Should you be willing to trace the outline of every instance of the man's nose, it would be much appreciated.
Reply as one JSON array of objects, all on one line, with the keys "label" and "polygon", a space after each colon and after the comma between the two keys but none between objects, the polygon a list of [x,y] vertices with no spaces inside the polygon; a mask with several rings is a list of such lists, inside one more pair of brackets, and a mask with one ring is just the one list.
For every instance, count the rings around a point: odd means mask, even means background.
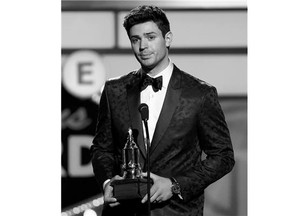
[{"label": "man's nose", "polygon": [[147,48],[148,44],[147,45],[147,40],[143,39],[140,41],[140,48],[139,46],[140,50],[145,50],[143,49]]}]

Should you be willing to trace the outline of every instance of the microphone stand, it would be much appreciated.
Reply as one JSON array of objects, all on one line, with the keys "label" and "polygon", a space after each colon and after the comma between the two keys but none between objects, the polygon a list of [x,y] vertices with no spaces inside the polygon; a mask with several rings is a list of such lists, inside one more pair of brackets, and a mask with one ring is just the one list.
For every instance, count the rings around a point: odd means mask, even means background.
[{"label": "microphone stand", "polygon": [[[147,192],[148,200],[147,198],[148,216],[152,215],[151,214],[150,199],[150,141],[148,128],[148,124],[147,122],[149,118],[149,109],[147,104],[143,103],[139,105],[138,109],[141,115],[141,118],[144,123],[145,130],[144,137],[144,142],[146,146],[146,150],[147,168]],[[146,138],[145,136],[146,134]]]},{"label": "microphone stand", "polygon": [[151,214],[150,208],[151,210],[150,203],[150,141],[148,128],[147,119],[144,119],[143,122],[144,122],[146,138],[144,140],[146,147],[147,167],[147,193],[148,199],[147,198],[148,215],[150,216]]}]

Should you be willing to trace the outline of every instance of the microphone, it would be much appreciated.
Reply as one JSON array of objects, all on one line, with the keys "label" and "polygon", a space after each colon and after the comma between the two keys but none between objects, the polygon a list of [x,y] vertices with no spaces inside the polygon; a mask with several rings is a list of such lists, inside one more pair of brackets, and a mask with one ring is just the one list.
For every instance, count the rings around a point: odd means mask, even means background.
[{"label": "microphone", "polygon": [[[147,198],[148,215],[150,216],[151,214],[150,208],[151,210],[150,203],[150,142],[149,135],[148,124],[147,122],[149,118],[149,109],[147,104],[143,103],[139,105],[138,109],[141,115],[141,118],[144,124],[145,130],[146,133],[144,133],[144,141],[146,148],[147,167],[147,192],[148,200]],[[146,138],[145,139],[145,134],[146,134]]]},{"label": "microphone", "polygon": [[148,105],[144,103],[143,103],[139,105],[138,109],[141,115],[141,117],[143,121],[147,121],[149,118],[149,112]]},{"label": "microphone", "polygon": [[149,109],[147,104],[143,103],[141,103],[138,108],[139,111],[141,115],[141,118],[144,124],[145,129],[144,138],[145,145],[147,149],[147,152],[149,152],[150,141],[149,134],[148,125],[149,113]]}]

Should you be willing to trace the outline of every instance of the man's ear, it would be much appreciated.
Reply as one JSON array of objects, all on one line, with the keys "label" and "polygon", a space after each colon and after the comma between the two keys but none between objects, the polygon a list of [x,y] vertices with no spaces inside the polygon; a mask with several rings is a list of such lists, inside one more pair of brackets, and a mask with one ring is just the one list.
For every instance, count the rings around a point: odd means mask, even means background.
[{"label": "man's ear", "polygon": [[170,47],[170,46],[172,43],[173,35],[171,31],[170,31],[166,33],[165,38],[166,47]]}]

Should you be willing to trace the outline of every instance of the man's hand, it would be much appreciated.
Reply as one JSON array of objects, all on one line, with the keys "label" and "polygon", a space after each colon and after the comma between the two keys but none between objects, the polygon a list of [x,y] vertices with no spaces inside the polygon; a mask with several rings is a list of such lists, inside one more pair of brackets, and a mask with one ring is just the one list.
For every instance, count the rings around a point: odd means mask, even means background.
[{"label": "man's hand", "polygon": [[[150,201],[151,203],[155,202],[159,203],[165,201],[169,199],[173,196],[171,189],[172,183],[170,179],[155,175],[156,174],[150,173],[150,177],[153,181],[153,184],[150,190]],[[141,202],[144,203],[146,202],[148,198],[147,193],[142,200]],[[143,178],[144,177],[147,177],[147,173],[142,173]]]},{"label": "man's hand", "polygon": [[113,197],[113,187],[111,186],[111,182],[115,180],[119,180],[124,178],[117,175],[115,176],[105,185],[104,190],[104,203],[110,206],[110,207],[114,207],[120,204],[121,203],[117,202],[117,199]]}]

